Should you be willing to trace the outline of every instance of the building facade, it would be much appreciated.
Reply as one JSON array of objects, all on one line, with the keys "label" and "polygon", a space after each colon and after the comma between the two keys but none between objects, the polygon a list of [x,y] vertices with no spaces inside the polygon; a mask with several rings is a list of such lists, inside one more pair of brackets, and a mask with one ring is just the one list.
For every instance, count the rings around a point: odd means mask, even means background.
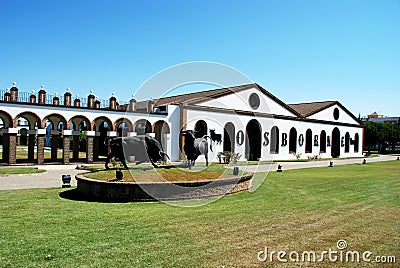
[{"label": "building facade", "polygon": [[367,121],[379,123],[387,123],[396,125],[400,125],[400,117],[390,117],[381,115],[375,112],[362,118],[362,122],[367,122]]},{"label": "building facade", "polygon": [[[238,153],[242,160],[281,160],[316,157],[326,158],[362,156],[363,140],[363,129],[356,117],[337,101],[318,102],[297,104],[286,104],[257,84],[239,86],[206,91],[138,102],[134,98],[125,104],[120,104],[113,95],[107,107],[101,107],[91,92],[86,100],[74,98],[68,90],[61,100],[56,95],[49,98],[43,88],[37,97],[32,93],[30,101],[20,101],[16,84],[11,90],[4,93],[0,102],[0,121],[2,140],[2,162],[13,165],[22,158],[17,156],[18,137],[22,135],[17,127],[18,120],[22,118],[28,122],[27,139],[27,155],[22,161],[29,161],[41,164],[45,162],[94,162],[107,154],[107,148],[104,144],[108,137],[142,135],[147,133],[158,139],[173,162],[183,160],[181,130],[193,129],[198,137],[209,136],[211,148],[209,159],[217,162],[217,153],[225,151]],[[50,148],[45,147],[45,140],[51,144]],[[205,161],[201,156],[197,161]]]}]

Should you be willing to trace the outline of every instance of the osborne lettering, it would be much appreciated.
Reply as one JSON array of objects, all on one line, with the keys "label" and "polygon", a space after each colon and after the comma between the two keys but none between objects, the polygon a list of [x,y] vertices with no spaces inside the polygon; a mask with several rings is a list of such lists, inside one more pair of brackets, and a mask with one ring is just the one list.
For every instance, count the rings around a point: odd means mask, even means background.
[{"label": "osborne lettering", "polygon": [[[239,146],[243,145],[244,141],[244,134],[243,130],[239,130],[236,135],[236,141]],[[264,132],[263,134],[263,138],[262,145],[265,147],[269,145],[270,143],[270,132]],[[283,132],[281,136],[281,142],[280,146],[285,148],[288,144],[288,134],[284,132]],[[297,141],[300,148],[304,145],[305,139],[303,134],[299,134]],[[319,139],[319,135],[314,135],[313,143],[315,147],[318,147],[320,143]],[[212,140],[219,141],[219,138],[223,138],[218,136],[214,136],[215,132],[210,130]],[[327,147],[331,147],[331,138],[330,136],[326,136],[326,145]],[[345,139],[344,137],[341,137],[341,146],[344,147],[344,143]],[[219,135],[221,134],[216,134]]]}]

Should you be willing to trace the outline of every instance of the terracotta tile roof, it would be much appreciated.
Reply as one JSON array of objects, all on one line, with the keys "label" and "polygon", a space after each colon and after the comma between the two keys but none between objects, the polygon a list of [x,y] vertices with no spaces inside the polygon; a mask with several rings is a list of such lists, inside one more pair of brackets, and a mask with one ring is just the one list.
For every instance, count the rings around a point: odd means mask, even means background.
[{"label": "terracotta tile roof", "polygon": [[335,104],[337,104],[337,101],[325,101],[323,102],[316,102],[306,103],[292,104],[288,104],[288,106],[297,111],[301,116],[306,117],[307,117],[314,114],[319,112]]},{"label": "terracotta tile roof", "polygon": [[[178,105],[182,103],[193,105],[212,99],[218,98],[227,95],[239,92],[246,89],[255,88],[257,89],[270,98],[286,109],[291,112],[296,116],[300,118],[304,118],[310,116],[336,104],[340,107],[351,116],[354,120],[359,121],[356,117],[342,105],[337,101],[330,101],[316,102],[292,104],[287,104],[282,101],[263,88],[254,82],[253,84],[249,84],[224,88],[210,90],[191,93],[167,97],[154,100],[155,102],[155,107],[167,105]],[[138,102],[136,107],[147,107],[149,100],[145,100],[147,101]]]},{"label": "terracotta tile roof", "polygon": [[239,91],[257,86],[257,84],[246,84],[248,85],[243,85],[231,87],[210,90],[198,92],[179,95],[169,97],[161,98],[155,101],[155,106],[171,105],[172,104],[178,105],[182,103],[193,102],[200,100],[207,99],[213,99]]},{"label": "terracotta tile roof", "polygon": [[[155,107],[166,105],[170,105],[173,104],[178,105],[182,103],[191,104],[195,104],[227,95],[239,92],[248,89],[252,88],[256,88],[269,97],[285,108],[290,111],[297,116],[301,116],[297,112],[297,111],[293,109],[279,99],[257,84],[253,83],[254,84],[249,84],[218,89],[204,91],[174,96],[162,98],[155,100]],[[147,103],[149,101],[143,101]]]}]

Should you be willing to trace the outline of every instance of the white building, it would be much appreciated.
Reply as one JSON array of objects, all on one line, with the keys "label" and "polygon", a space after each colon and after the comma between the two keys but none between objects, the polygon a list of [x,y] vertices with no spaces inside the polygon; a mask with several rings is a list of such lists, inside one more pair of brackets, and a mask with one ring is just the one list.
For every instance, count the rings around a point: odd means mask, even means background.
[{"label": "white building", "polygon": [[[331,101],[296,104],[286,104],[258,85],[253,84],[181,95],[159,99],[155,104],[156,108],[161,108],[169,113],[168,121],[171,127],[171,148],[180,148],[179,141],[179,132],[183,129],[197,130],[197,136],[210,135],[210,129],[221,135],[222,143],[213,142],[213,154],[211,158],[215,161],[217,152],[224,151],[230,151],[241,154],[246,160],[296,159],[296,154],[302,158],[318,156],[322,158],[362,156],[363,129],[356,117],[337,101]],[[179,160],[180,150],[171,150],[172,160]]]},{"label": "white building", "polygon": [[[79,98],[73,99],[68,89],[61,99],[57,96],[48,96],[42,87],[37,96],[33,93],[28,96],[22,92],[18,93],[18,89],[14,84],[13,88],[0,97],[0,120],[2,152],[1,161],[10,164],[16,164],[16,145],[22,145],[21,138],[28,144],[28,152],[25,160],[39,163],[61,161],[67,165],[71,160],[77,162],[85,162],[102,161],[99,157],[107,154],[107,148],[104,144],[107,137],[140,135],[148,133],[158,139],[173,162],[183,159],[181,130],[195,130],[198,137],[211,136],[215,141],[211,143],[213,151],[209,155],[210,161],[218,161],[216,153],[226,151],[241,154],[241,160],[281,160],[314,157],[318,156],[322,158],[362,156],[363,140],[363,128],[355,116],[337,101],[331,101],[296,104],[286,104],[258,85],[252,84],[180,95],[153,100],[138,102],[132,98],[128,104],[120,105],[113,94],[107,107],[101,105],[91,92],[86,100]],[[17,125],[22,119],[29,123],[23,132]],[[51,155],[44,154],[45,147],[51,145]],[[83,142],[78,139],[83,133],[87,139]],[[82,150],[86,152],[84,158],[78,153]],[[58,149],[62,150],[62,159],[58,155]],[[205,161],[204,157],[200,157],[197,161]],[[74,153],[71,159],[70,150]],[[215,131],[213,136],[209,130]]]}]

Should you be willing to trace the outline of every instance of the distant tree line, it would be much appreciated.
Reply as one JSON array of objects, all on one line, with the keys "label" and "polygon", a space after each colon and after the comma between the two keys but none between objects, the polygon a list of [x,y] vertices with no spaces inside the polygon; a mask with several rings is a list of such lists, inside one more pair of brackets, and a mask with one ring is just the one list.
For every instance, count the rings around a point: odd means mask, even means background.
[{"label": "distant tree line", "polygon": [[384,123],[380,123],[368,121],[364,125],[364,149],[371,153],[371,150],[377,150],[378,152],[383,154],[391,152],[399,151],[400,143],[400,121],[396,124]]}]

